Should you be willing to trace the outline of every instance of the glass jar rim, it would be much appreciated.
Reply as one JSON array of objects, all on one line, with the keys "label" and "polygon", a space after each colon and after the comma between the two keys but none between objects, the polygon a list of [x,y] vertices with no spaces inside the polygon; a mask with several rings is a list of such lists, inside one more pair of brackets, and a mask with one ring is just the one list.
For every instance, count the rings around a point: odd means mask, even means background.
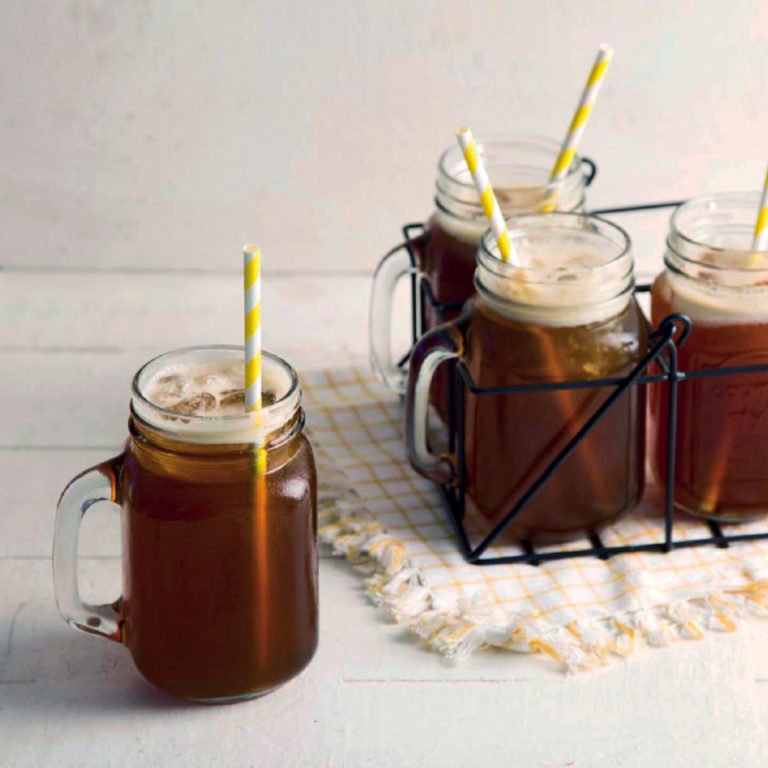
[{"label": "glass jar rim", "polygon": [[[551,229],[564,232],[571,228],[564,226],[569,222],[595,222],[603,231],[594,230],[594,234],[607,239],[603,233],[612,233],[617,237],[614,241],[619,248],[617,253],[596,265],[580,267],[569,267],[569,272],[575,274],[593,275],[596,269],[611,268],[630,254],[632,246],[631,237],[622,227],[602,217],[591,214],[555,211],[547,212],[518,214],[506,219],[510,240],[514,243],[514,234],[531,232],[543,229]],[[524,273],[528,282],[547,284],[553,282],[542,278],[546,275],[553,275],[552,267],[535,267],[524,265],[518,266],[502,260],[498,254],[498,245],[492,229],[488,228],[482,238],[478,256],[478,264],[483,257],[482,266],[494,270],[500,275],[512,277]],[[536,221],[555,223],[552,227],[535,227]],[[574,227],[572,231],[580,231]],[[631,259],[629,269],[632,270]]]},{"label": "glass jar rim", "polygon": [[[133,377],[131,387],[132,397],[136,398],[141,404],[162,417],[176,419],[180,418],[180,414],[157,405],[147,398],[141,390],[141,379],[151,366],[172,355],[180,355],[202,351],[213,351],[218,350],[243,354],[243,347],[235,345],[216,344],[212,345],[198,345],[179,348],[159,354],[142,365]],[[265,350],[261,352],[263,357],[280,366],[289,377],[289,385],[287,391],[273,403],[263,406],[257,411],[267,417],[276,412],[298,393],[300,385],[297,373],[287,361],[275,354]],[[252,420],[254,411],[241,414],[215,415],[183,415],[184,419],[190,423],[208,424],[216,422],[233,423]]]},{"label": "glass jar rim", "polygon": [[[550,139],[534,136],[504,136],[491,134],[478,143],[479,151],[485,158],[502,212],[507,216],[540,209],[551,197],[557,196],[556,207],[569,211],[578,210],[583,206],[586,193],[587,177],[581,157],[575,155],[564,179],[558,182],[550,182],[551,171],[560,150],[560,143]],[[439,159],[435,184],[435,205],[438,213],[452,220],[469,221],[478,226],[477,239],[482,234],[484,215],[483,208],[459,146],[454,144],[443,152]]]},{"label": "glass jar rim", "polygon": [[[481,154],[485,145],[502,148],[526,147],[530,148],[538,145],[542,149],[551,149],[556,156],[560,149],[560,143],[553,139],[546,137],[532,134],[510,135],[495,133],[491,133],[478,140],[478,148]],[[442,152],[438,161],[438,174],[456,184],[470,190],[474,190],[474,185],[470,177],[467,181],[457,178],[454,168],[458,167],[464,173],[463,157],[460,147],[455,144],[448,147]],[[575,153],[565,179],[569,179],[580,171],[582,164],[582,157]],[[558,186],[563,182],[550,182],[541,186],[541,190]]]},{"label": "glass jar rim", "polygon": [[[553,212],[522,214],[508,218],[510,240],[514,243],[516,237],[532,237],[534,246],[542,249],[544,266],[526,266],[524,250],[521,267],[501,260],[493,231],[487,229],[478,251],[474,283],[479,297],[494,311],[518,321],[535,325],[583,325],[606,320],[620,314],[631,300],[634,284],[634,269],[630,237],[621,227],[596,215]],[[540,235],[553,232],[553,253],[564,252],[575,246],[576,264],[564,263],[562,259],[547,260],[549,242]],[[590,255],[593,248],[598,258],[591,263],[581,257]],[[572,245],[563,248],[569,238]]]},{"label": "glass jar rim", "polygon": [[750,191],[731,191],[710,194],[690,199],[678,206],[670,216],[669,234],[666,239],[667,247],[683,262],[698,267],[702,266],[702,262],[697,258],[693,258],[674,244],[674,237],[695,249],[702,249],[702,252],[728,254],[745,259],[746,264],[741,266],[737,265],[706,262],[706,268],[714,273],[729,272],[753,276],[764,272],[768,273],[768,267],[749,266],[748,262],[757,251],[740,248],[729,248],[712,244],[687,234],[681,220],[683,216],[699,209],[702,213],[713,210],[715,204],[728,202],[757,212],[761,193]]}]

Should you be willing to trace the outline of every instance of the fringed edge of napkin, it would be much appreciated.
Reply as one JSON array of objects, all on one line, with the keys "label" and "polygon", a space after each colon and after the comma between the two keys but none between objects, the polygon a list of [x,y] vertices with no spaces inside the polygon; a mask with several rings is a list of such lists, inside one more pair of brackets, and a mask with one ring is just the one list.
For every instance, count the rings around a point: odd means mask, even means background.
[{"label": "fringed edge of napkin", "polygon": [[455,609],[438,609],[425,577],[407,559],[404,545],[388,532],[361,502],[344,472],[324,457],[319,504],[319,530],[321,540],[330,545],[335,553],[344,556],[364,573],[368,593],[374,603],[387,609],[395,622],[405,624],[432,649],[455,661],[465,659],[478,648],[491,646],[519,652],[547,654],[571,674],[601,666],[613,658],[628,658],[640,640],[650,647],[662,647],[683,639],[701,639],[709,632],[735,631],[741,618],[748,615],[768,617],[768,579],[737,588],[725,587],[694,594],[684,599],[642,610],[554,627],[530,612],[512,612],[503,621],[494,616],[490,596],[481,590],[459,603]]}]

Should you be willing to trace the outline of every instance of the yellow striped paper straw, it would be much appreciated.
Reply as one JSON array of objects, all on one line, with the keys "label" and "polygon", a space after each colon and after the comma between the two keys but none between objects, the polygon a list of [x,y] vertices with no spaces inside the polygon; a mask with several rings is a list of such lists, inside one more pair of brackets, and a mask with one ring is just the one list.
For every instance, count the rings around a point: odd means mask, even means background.
[{"label": "yellow striped paper straw", "polygon": [[577,108],[574,114],[559,154],[550,176],[550,182],[559,182],[566,178],[567,174],[575,155],[586,125],[612,59],[614,51],[609,45],[603,43],[600,47]]},{"label": "yellow striped paper straw", "polygon": [[510,262],[515,266],[521,266],[518,255],[511,245],[507,228],[502,213],[470,129],[466,127],[460,127],[457,132],[457,139],[463,153],[464,158],[479,196],[486,216],[496,239],[502,259],[506,262]]},{"label": "yellow striped paper straw", "polygon": [[768,171],[766,174],[753,235],[752,250],[756,252],[763,252],[768,250]]},{"label": "yellow striped paper straw", "polygon": [[[247,412],[259,412],[262,406],[262,370],[261,313],[261,284],[260,265],[261,259],[259,246],[250,244],[243,248],[244,270],[244,331],[245,353],[245,407]],[[256,454],[256,467],[258,472],[264,472],[266,468],[266,451],[257,445]],[[260,421],[257,415],[256,427]]]}]

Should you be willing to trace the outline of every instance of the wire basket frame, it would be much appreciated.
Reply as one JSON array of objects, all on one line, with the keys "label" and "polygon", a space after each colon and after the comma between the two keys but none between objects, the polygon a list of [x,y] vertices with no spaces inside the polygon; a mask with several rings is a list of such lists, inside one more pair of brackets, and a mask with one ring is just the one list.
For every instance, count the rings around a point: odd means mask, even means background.
[{"label": "wire basket frame", "polygon": [[[674,539],[674,488],[678,389],[680,381],[701,378],[726,378],[768,372],[768,364],[741,366],[708,370],[682,371],[678,364],[678,349],[690,335],[692,322],[686,314],[674,313],[664,318],[657,329],[649,328],[649,347],[647,352],[626,376],[611,379],[583,380],[488,388],[477,387],[462,360],[444,363],[452,367],[446,396],[447,400],[449,450],[457,456],[456,481],[453,485],[439,485],[459,548],[466,561],[478,565],[521,563],[537,565],[545,561],[582,557],[595,557],[605,560],[616,555],[638,552],[668,553],[674,549],[707,546],[726,548],[732,543],[768,539],[768,532],[727,534],[716,520],[701,520],[709,534],[694,539]],[[584,438],[605,415],[629,387],[642,386],[667,381],[668,414],[666,435],[667,457],[664,482],[664,531],[659,541],[640,544],[609,546],[604,544],[598,532],[585,530],[584,535],[590,546],[578,549],[537,551],[531,541],[519,541],[523,553],[492,557],[486,553]],[[611,391],[602,404],[523,492],[518,501],[476,544],[472,544],[464,525],[467,491],[467,477],[464,451],[465,395],[486,396],[557,390],[576,390],[585,388],[604,388]],[[429,306],[438,323],[462,310],[463,302],[441,302],[437,300],[425,275],[411,274],[411,325],[413,344],[419,339],[426,326],[426,311]],[[401,247],[407,248],[413,268],[419,268],[415,239],[428,236],[425,224],[407,224],[402,228],[405,240]],[[595,215],[675,207],[684,201],[674,201],[602,209],[590,212]],[[635,293],[648,293],[651,285],[638,285]],[[411,351],[398,362],[402,366],[406,366]],[[647,373],[654,363],[661,373]]]}]

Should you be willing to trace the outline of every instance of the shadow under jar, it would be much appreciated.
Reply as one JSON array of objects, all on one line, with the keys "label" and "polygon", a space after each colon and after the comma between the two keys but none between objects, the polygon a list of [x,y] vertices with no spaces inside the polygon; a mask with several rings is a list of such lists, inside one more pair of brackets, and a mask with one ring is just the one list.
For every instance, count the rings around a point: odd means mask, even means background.
[{"label": "shadow under jar", "polygon": [[[664,259],[666,269],[656,278],[652,290],[652,318],[655,325],[671,312],[686,314],[693,321],[689,337],[678,349],[678,369],[689,372],[768,364],[768,254],[750,251],[755,217],[759,202],[759,193],[725,193],[694,199],[682,205],[672,214]],[[681,380],[678,387],[674,489],[675,506],[689,513],[721,521],[742,521],[768,513],[768,371]],[[650,400],[653,467],[660,480],[666,477],[668,416],[667,384],[651,386]]]},{"label": "shadow under jar", "polygon": [[[297,375],[283,359],[265,352],[263,358],[265,405],[256,415],[246,414],[242,400],[243,348],[221,346],[192,348],[167,353],[147,363],[134,377],[128,439],[123,454],[89,470],[73,480],[61,496],[57,516],[54,550],[54,584],[59,611],[73,627],[126,644],[141,675],[158,687],[180,697],[210,702],[227,702],[262,695],[294,677],[309,663],[316,649],[318,626],[316,526],[316,471],[311,447],[302,433],[304,421]],[[96,501],[112,501],[121,507],[122,531],[123,595],[112,605],[92,606],[80,601],[76,577],[77,535],[83,513]],[[266,472],[256,471],[256,445],[266,452]],[[174,388],[186,398],[172,406]]]},{"label": "shadow under jar", "polygon": [[[420,285],[425,284],[437,303],[454,305],[441,309],[439,318],[431,302],[420,297],[418,313],[423,308],[423,333],[439,322],[455,318],[466,300],[474,294],[473,279],[477,250],[488,223],[472,179],[460,148],[455,145],[444,151],[439,160],[435,185],[435,210],[426,223],[424,232],[412,241],[417,262],[415,269],[405,248],[394,249],[381,261],[374,276],[370,305],[369,335],[372,369],[389,388],[401,394],[405,391],[406,373],[394,363],[391,347],[392,300],[397,282],[406,275],[416,274]],[[506,138],[496,137],[484,141],[477,146],[493,183],[498,202],[505,217],[540,210],[546,205],[553,205],[555,210],[570,212],[582,210],[585,203],[586,188],[594,176],[594,166],[578,157],[574,158],[565,179],[558,184],[549,183],[549,178],[559,153],[561,143],[543,138]],[[442,399],[442,387],[435,389],[433,402],[439,409]],[[437,378],[436,384],[445,378],[442,372]]]},{"label": "shadow under jar", "polygon": [[[434,456],[427,445],[426,422],[429,385],[436,369],[447,361],[460,359],[475,386],[481,389],[620,377],[629,373],[645,354],[648,344],[646,322],[633,296],[633,264],[629,238],[620,228],[596,217],[574,214],[551,213],[517,216],[508,221],[511,243],[520,256],[521,267],[501,261],[492,233],[486,233],[477,256],[476,294],[459,317],[428,332],[416,345],[412,354],[406,401],[406,436],[410,461],[416,470],[444,485],[456,481],[456,456]],[[467,494],[472,505],[494,525],[510,511],[547,466],[610,395],[608,387],[476,395],[465,388],[463,448]],[[643,387],[629,387],[505,528],[505,537],[540,542],[562,541],[593,531],[632,508],[643,494],[645,403]]]}]

